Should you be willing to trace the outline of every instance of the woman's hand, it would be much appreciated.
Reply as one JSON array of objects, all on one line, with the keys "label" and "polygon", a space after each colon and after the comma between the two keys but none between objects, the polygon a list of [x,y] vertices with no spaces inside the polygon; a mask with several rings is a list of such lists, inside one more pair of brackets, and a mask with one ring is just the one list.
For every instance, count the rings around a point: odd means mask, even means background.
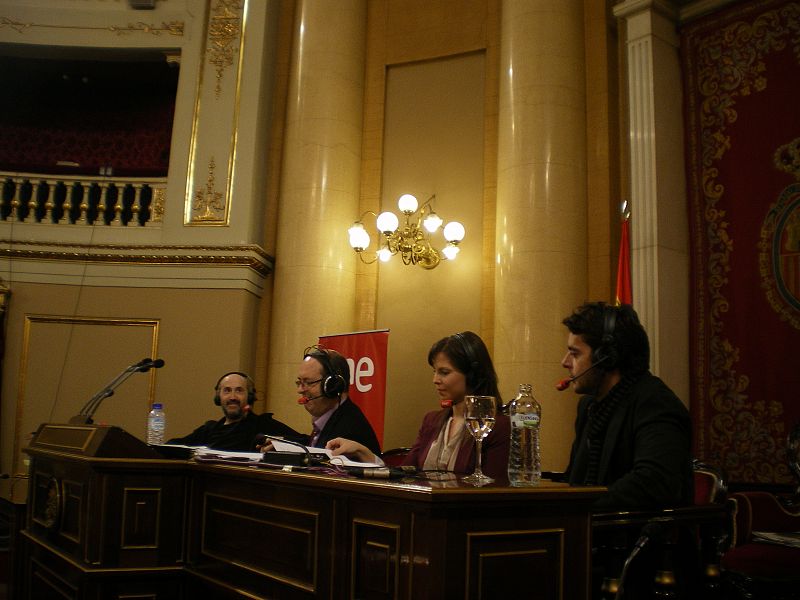
[{"label": "woman's hand", "polygon": [[326,443],[326,448],[330,450],[334,456],[344,455],[353,460],[361,462],[375,462],[376,458],[374,454],[365,446],[357,442],[343,438],[335,438]]}]

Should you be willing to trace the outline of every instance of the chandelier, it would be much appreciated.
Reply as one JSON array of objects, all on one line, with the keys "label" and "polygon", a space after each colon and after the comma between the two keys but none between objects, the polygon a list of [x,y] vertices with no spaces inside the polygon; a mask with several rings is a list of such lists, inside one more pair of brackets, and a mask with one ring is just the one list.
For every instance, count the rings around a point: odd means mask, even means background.
[{"label": "chandelier", "polygon": [[442,254],[447,260],[454,260],[460,250],[458,245],[464,238],[465,230],[462,224],[454,221],[447,223],[442,230],[447,244],[439,251],[432,246],[430,236],[440,228],[443,222],[433,209],[434,194],[418,208],[417,198],[410,194],[403,194],[398,201],[399,210],[405,217],[405,222],[401,228],[399,219],[394,213],[387,211],[376,216],[376,225],[379,237],[374,255],[365,256],[365,251],[370,245],[371,239],[362,221],[367,214],[376,215],[373,211],[367,211],[348,230],[350,244],[363,262],[369,265],[379,259],[385,263],[395,255],[399,253],[405,265],[417,265],[426,269],[433,269],[440,263]]}]

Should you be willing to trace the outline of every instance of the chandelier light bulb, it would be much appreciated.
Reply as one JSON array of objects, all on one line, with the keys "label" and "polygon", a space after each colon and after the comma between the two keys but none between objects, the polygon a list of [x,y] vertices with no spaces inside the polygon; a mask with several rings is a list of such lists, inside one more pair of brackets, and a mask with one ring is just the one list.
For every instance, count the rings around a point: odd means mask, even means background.
[{"label": "chandelier light bulb", "polygon": [[399,223],[398,217],[393,212],[386,211],[377,216],[376,223],[378,230],[384,233],[392,233],[397,230]]},{"label": "chandelier light bulb", "polygon": [[431,211],[424,221],[423,225],[428,232],[433,233],[442,225],[443,221],[436,213],[431,210]]},{"label": "chandelier light bulb", "polygon": [[383,249],[379,250],[377,254],[379,259],[383,262],[387,262],[391,259],[392,255],[391,251],[387,248],[381,248]]},{"label": "chandelier light bulb", "polygon": [[442,254],[449,260],[454,260],[457,256],[461,249],[457,246],[449,244],[442,249]]},{"label": "chandelier light bulb", "polygon": [[398,206],[400,211],[407,215],[414,213],[418,207],[418,202],[416,197],[410,194],[403,194],[398,200]]},{"label": "chandelier light bulb", "polygon": [[455,243],[462,241],[465,235],[465,230],[463,225],[458,222],[452,221],[445,226],[443,232],[445,238],[448,242]]},{"label": "chandelier light bulb", "polygon": [[362,251],[368,247],[370,243],[370,237],[368,233],[360,222],[356,222],[348,231],[349,235],[349,242],[352,248],[359,252]]}]

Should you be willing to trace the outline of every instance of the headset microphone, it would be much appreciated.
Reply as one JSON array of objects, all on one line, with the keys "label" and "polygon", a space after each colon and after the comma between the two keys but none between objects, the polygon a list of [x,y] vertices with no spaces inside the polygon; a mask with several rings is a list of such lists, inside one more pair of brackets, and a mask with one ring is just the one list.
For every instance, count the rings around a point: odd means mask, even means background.
[{"label": "headset microphone", "polygon": [[301,397],[297,399],[298,404],[302,405],[306,404],[310,401],[325,397],[325,396],[326,395],[323,394],[312,397]]},{"label": "headset microphone", "polygon": [[608,360],[608,356],[604,356],[599,360],[583,371],[574,376],[563,379],[556,383],[555,388],[559,391],[563,391],[567,389],[572,382],[583,376],[587,373],[607,360]]}]

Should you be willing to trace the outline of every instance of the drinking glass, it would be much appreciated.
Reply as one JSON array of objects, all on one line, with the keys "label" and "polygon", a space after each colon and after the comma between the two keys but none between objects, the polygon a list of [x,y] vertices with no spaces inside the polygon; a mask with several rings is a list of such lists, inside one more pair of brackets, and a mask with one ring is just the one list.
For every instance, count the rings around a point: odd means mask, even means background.
[{"label": "drinking glass", "polygon": [[481,468],[482,462],[482,441],[491,431],[495,422],[496,410],[496,400],[494,396],[468,395],[465,398],[465,425],[470,434],[475,438],[476,454],[476,466],[473,473],[463,478],[464,482],[477,486],[482,486],[495,481],[483,473]]}]

